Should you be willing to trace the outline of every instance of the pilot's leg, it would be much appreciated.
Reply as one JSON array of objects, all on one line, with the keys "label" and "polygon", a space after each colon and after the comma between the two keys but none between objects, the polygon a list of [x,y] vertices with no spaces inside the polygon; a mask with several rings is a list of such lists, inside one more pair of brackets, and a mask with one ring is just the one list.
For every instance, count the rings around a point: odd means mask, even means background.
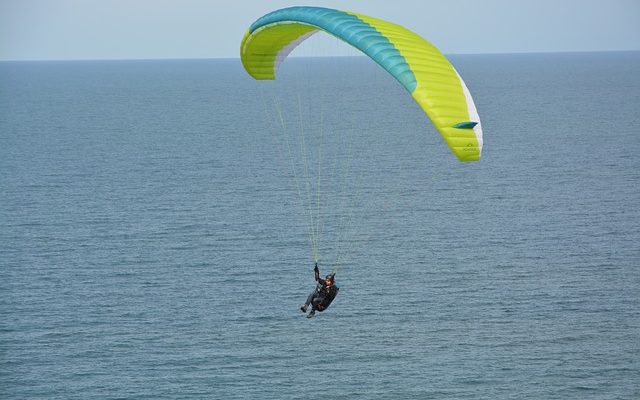
[{"label": "pilot's leg", "polygon": [[302,312],[306,312],[307,311],[307,307],[311,304],[316,294],[316,290],[314,289],[315,290],[311,292],[303,306],[300,308]]}]

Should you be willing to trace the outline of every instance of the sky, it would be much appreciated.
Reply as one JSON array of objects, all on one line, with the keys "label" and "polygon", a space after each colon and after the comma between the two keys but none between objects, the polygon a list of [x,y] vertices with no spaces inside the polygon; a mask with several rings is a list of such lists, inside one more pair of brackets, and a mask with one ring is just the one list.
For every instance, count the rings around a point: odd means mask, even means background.
[{"label": "sky", "polygon": [[313,5],[353,11],[398,23],[420,34],[447,54],[640,50],[640,0],[390,0],[331,1],[241,0],[0,0],[0,61],[13,60],[125,59],[206,58],[239,58],[239,44],[246,29],[255,20],[267,12],[292,5]]}]

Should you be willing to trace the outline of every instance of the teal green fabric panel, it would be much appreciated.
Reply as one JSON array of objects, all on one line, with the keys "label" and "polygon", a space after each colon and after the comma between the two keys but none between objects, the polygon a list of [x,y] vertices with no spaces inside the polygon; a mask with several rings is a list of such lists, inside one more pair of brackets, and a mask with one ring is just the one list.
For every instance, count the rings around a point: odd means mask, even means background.
[{"label": "teal green fabric panel", "polygon": [[466,122],[462,122],[458,123],[453,126],[454,128],[463,129],[471,129],[477,125],[479,123],[477,122],[472,121],[468,121]]},{"label": "teal green fabric panel", "polygon": [[273,24],[291,22],[298,22],[315,26],[335,36],[357,48],[375,61],[396,78],[410,93],[414,91],[417,85],[415,76],[406,60],[392,43],[372,26],[353,15],[340,11],[326,8],[314,7],[296,6],[275,11],[265,15],[252,24],[249,30],[250,34],[262,27]]}]

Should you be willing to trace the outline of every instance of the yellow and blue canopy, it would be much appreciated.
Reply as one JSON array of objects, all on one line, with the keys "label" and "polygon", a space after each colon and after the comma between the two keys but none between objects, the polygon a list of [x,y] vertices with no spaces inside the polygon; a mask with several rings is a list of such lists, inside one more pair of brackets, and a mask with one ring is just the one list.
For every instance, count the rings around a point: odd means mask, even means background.
[{"label": "yellow and blue canopy", "polygon": [[266,14],[251,25],[243,38],[241,46],[241,60],[246,70],[253,78],[261,80],[273,80],[279,65],[295,47],[317,31],[323,31],[336,37],[358,49],[376,62],[397,80],[411,95],[429,117],[455,155],[462,161],[475,161],[480,159],[482,147],[482,131],[479,117],[472,98],[463,80],[451,64],[436,47],[415,33],[399,25],[356,13],[326,8],[300,6],[282,9]]}]

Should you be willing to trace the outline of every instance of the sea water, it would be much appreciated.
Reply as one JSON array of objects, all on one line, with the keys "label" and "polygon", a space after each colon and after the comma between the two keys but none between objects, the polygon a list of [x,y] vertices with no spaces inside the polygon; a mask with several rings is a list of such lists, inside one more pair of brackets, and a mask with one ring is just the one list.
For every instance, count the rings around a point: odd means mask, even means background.
[{"label": "sea water", "polygon": [[[638,399],[640,390],[640,52],[451,56],[474,96],[486,136],[483,157],[478,163],[459,163],[403,88],[377,68],[372,82],[360,69],[376,68],[357,59],[338,59],[346,79],[324,79],[322,89],[335,95],[322,112],[335,117],[347,103],[356,144],[367,143],[367,157],[355,158],[359,174],[357,223],[348,238],[348,259],[337,275],[341,293],[327,311],[308,321],[298,309],[314,285],[308,228],[287,164],[271,130],[261,84],[247,76],[238,60],[23,62],[0,62],[0,397],[10,399],[304,399],[322,397],[346,399]],[[321,273],[329,272],[331,251],[321,247]]]}]

